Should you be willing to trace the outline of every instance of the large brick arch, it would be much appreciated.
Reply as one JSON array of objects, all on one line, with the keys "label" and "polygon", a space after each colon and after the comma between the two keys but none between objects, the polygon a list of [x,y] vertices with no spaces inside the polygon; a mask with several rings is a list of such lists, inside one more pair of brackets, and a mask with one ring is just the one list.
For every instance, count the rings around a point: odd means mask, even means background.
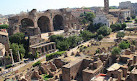
[{"label": "large brick arch", "polygon": [[22,28],[27,27],[33,27],[34,25],[34,24],[33,20],[32,20],[28,18],[23,18],[20,22]]},{"label": "large brick arch", "polygon": [[[54,10],[48,10],[44,12],[37,12],[34,8],[33,10],[29,12],[24,14],[20,14],[15,16],[8,19],[9,21],[9,33],[10,35],[14,34],[18,32],[25,32],[21,30],[27,30],[23,27],[27,27],[31,26],[29,27],[36,29],[36,28],[40,28],[41,32],[51,32],[55,30],[59,30],[67,28],[66,27],[71,29],[76,27],[80,27],[78,25],[79,22],[78,19],[74,17],[71,13],[72,12],[68,12],[64,9]],[[25,20],[27,25],[22,25],[25,23]],[[24,22],[22,22],[23,20]]]},{"label": "large brick arch", "polygon": [[50,32],[50,27],[51,27],[50,23],[50,19],[46,16],[42,16],[38,18],[37,23],[37,24],[40,29],[42,33],[45,32]]},{"label": "large brick arch", "polygon": [[56,30],[60,30],[64,29],[64,19],[62,15],[58,14],[56,14],[53,18],[53,27],[56,32]]}]

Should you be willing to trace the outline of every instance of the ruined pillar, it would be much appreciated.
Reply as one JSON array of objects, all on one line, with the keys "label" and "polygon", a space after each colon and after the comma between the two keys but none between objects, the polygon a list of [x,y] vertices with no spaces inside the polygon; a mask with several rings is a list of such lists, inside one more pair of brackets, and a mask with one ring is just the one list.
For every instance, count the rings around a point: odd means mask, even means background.
[{"label": "ruined pillar", "polygon": [[56,45],[54,43],[54,48],[56,51]]},{"label": "ruined pillar", "polygon": [[46,52],[44,48],[46,47],[42,47],[42,48],[45,54],[45,52]]},{"label": "ruined pillar", "polygon": [[109,67],[112,63],[112,58],[110,56],[109,61]]},{"label": "ruined pillar", "polygon": [[131,44],[130,49],[132,52],[135,52],[135,47],[136,46],[132,45]]},{"label": "ruined pillar", "polygon": [[133,60],[133,64],[136,64],[137,60],[137,55],[134,55]]},{"label": "ruined pillar", "polygon": [[50,21],[50,27],[49,28],[50,32],[54,31],[53,20],[53,18],[51,18]]},{"label": "ruined pillar", "polygon": [[18,53],[19,63],[21,61],[20,56],[19,50],[18,49]]},{"label": "ruined pillar", "polygon": [[12,60],[12,64],[14,65],[14,59],[12,53],[12,49],[10,49],[11,56]]}]

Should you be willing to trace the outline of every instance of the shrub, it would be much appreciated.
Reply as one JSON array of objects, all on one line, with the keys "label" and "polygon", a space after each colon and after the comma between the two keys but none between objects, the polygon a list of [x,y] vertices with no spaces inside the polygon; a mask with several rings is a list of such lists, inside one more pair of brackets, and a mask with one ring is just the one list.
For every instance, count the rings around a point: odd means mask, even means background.
[{"label": "shrub", "polygon": [[102,35],[98,35],[98,39],[99,41],[103,39],[104,36],[101,34]]},{"label": "shrub", "polygon": [[132,16],[132,19],[135,19],[136,17],[137,16]]},{"label": "shrub", "polygon": [[55,57],[56,56],[60,56],[66,52],[67,51],[58,51],[60,52],[56,52],[51,54],[46,54],[46,58],[51,59]]},{"label": "shrub", "polygon": [[10,68],[11,66],[12,68],[12,64],[8,64],[10,65],[6,65],[6,69]]},{"label": "shrub", "polygon": [[9,26],[5,24],[4,25],[0,25],[0,29],[8,29]]},{"label": "shrub", "polygon": [[125,49],[129,48],[130,44],[128,41],[123,41],[119,44],[119,48],[124,49]]},{"label": "shrub", "polygon": [[22,44],[25,37],[25,34],[23,33],[16,33],[16,34],[9,36],[9,39],[11,43],[15,43]]},{"label": "shrub", "polygon": [[130,17],[127,17],[128,22],[130,19]]},{"label": "shrub", "polygon": [[112,55],[114,55],[115,56],[120,54],[121,50],[120,48],[116,47],[115,46],[112,50]]},{"label": "shrub", "polygon": [[47,75],[49,74],[45,74],[43,77],[45,81],[49,80],[47,79],[54,77],[52,76]]},{"label": "shrub", "polygon": [[124,37],[125,35],[125,33],[123,32],[118,32],[116,36],[116,38],[119,38],[120,39]]},{"label": "shrub", "polygon": [[137,23],[137,17],[135,20],[135,23]]},{"label": "shrub", "polygon": [[106,36],[110,34],[112,30],[110,30],[112,29],[106,26],[102,26],[104,27],[100,27],[97,31],[98,35],[102,35],[101,34],[104,36]]},{"label": "shrub", "polygon": [[98,49],[97,48],[96,53],[100,53],[100,50]]},{"label": "shrub", "polygon": [[41,64],[41,61],[38,61],[32,65],[33,67],[38,66]]},{"label": "shrub", "polygon": [[70,46],[69,45],[68,41],[66,40],[62,41],[58,41],[56,46],[58,50],[59,49],[61,51],[63,51],[68,50]]},{"label": "shrub", "polygon": [[82,37],[84,41],[86,41],[90,40],[90,39],[95,37],[96,35],[96,34],[89,32],[91,31],[85,30],[80,32],[80,36]]}]

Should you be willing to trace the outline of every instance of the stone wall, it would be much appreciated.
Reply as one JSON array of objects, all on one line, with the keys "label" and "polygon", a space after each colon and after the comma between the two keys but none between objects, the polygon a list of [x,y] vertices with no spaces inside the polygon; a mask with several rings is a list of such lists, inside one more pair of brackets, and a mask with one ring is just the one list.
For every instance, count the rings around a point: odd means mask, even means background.
[{"label": "stone wall", "polygon": [[63,81],[70,81],[75,79],[79,73],[80,69],[82,69],[81,65],[83,60],[84,59],[75,61],[63,66],[62,69],[62,77]]},{"label": "stone wall", "polygon": [[2,32],[0,30],[0,43],[4,44],[5,46],[6,51],[10,50],[9,49],[9,40],[8,33]]},{"label": "stone wall", "polygon": [[[62,19],[58,19],[57,20],[56,22],[58,22],[62,24],[58,29],[58,30],[63,29],[64,29],[65,26],[71,29],[71,28],[73,29],[76,25],[77,30],[80,27],[78,19],[74,17],[71,13],[72,12],[68,12],[66,9],[52,10],[48,10],[44,12],[38,12],[36,11],[38,10],[34,9],[28,13],[22,14],[17,15],[13,17],[11,17],[7,20],[9,20],[9,35],[16,34],[14,33],[21,32],[25,32],[22,30],[24,30],[29,27],[37,28],[39,27],[42,33],[43,32],[51,32],[57,29],[56,28],[55,26],[57,25],[54,25],[55,23],[54,21],[56,16],[59,16],[57,17]],[[60,21],[62,20],[62,22],[60,22]],[[58,20],[59,20],[60,20],[59,22]],[[44,24],[45,23],[47,24]],[[25,25],[26,24],[28,25]]]}]

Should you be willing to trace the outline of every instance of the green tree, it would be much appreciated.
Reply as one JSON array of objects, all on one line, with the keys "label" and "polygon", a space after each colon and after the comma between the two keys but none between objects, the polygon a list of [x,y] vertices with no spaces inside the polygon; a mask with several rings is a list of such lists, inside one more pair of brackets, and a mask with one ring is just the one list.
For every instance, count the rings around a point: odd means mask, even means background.
[{"label": "green tree", "polygon": [[123,41],[119,44],[119,48],[124,49],[125,49],[129,48],[130,44],[128,41]]},{"label": "green tree", "polygon": [[110,28],[106,26],[102,26],[104,27],[100,27],[97,31],[98,35],[102,35],[101,34],[104,36],[109,35],[111,32],[112,31],[111,28]]},{"label": "green tree", "polygon": [[91,22],[93,22],[94,17],[95,19],[95,14],[91,12],[87,12],[85,18],[87,20]]},{"label": "green tree", "polygon": [[0,25],[0,29],[8,29],[9,27],[9,25],[3,24],[5,25]]},{"label": "green tree", "polygon": [[59,51],[64,51],[69,49],[69,44],[67,40],[63,41],[58,41],[57,44],[57,49],[61,50]]},{"label": "green tree", "polygon": [[83,30],[85,31],[81,31],[80,34],[80,35],[84,41],[86,41],[90,40],[90,39],[95,37],[96,35],[87,30]]},{"label": "green tree", "polygon": [[101,34],[102,35],[98,35],[98,39],[99,41],[103,39],[104,36]]},{"label": "green tree", "polygon": [[49,37],[49,38],[51,42],[63,41],[64,39],[65,38],[61,35],[53,35]]},{"label": "green tree", "polygon": [[12,49],[13,55],[14,60],[17,61],[18,59],[18,53],[19,47],[17,43],[12,43],[10,48]]},{"label": "green tree", "polygon": [[18,50],[20,54],[20,58],[23,58],[25,54],[25,50],[23,46],[24,45],[19,45],[16,43],[12,43],[10,47],[12,49],[13,55],[15,61],[18,61]]},{"label": "green tree", "polygon": [[76,47],[78,44],[78,43],[82,41],[82,38],[78,36],[71,36],[67,38],[68,40],[68,41],[70,48]]},{"label": "green tree", "polygon": [[117,47],[114,47],[112,50],[112,54],[113,56],[120,55],[121,49]]},{"label": "green tree", "polygon": [[88,21],[84,18],[83,20],[82,18],[82,24],[84,24],[84,26],[87,22]]},{"label": "green tree", "polygon": [[137,17],[134,15],[133,14],[132,19],[135,19]]},{"label": "green tree", "polygon": [[85,26],[86,23],[90,23],[93,22],[94,17],[95,19],[95,14],[91,12],[89,12],[85,13],[83,15],[83,12],[80,16],[81,21]]},{"label": "green tree", "polygon": [[137,23],[137,17],[135,20],[135,23]]},{"label": "green tree", "polygon": [[125,24],[127,23],[123,23],[122,25],[121,23],[122,29],[125,29],[127,25]]},{"label": "green tree", "polygon": [[116,38],[120,39],[124,37],[125,35],[125,33],[123,32],[118,32],[116,36]]},{"label": "green tree", "polygon": [[127,17],[128,22],[130,19],[130,17]]},{"label": "green tree", "polygon": [[105,26],[101,23],[95,24],[93,25],[92,21],[88,27],[88,30],[92,32],[96,32],[100,27]]},{"label": "green tree", "polygon": [[39,52],[36,51],[36,53],[34,57],[35,59],[39,57]]},{"label": "green tree", "polygon": [[25,55],[26,50],[25,49],[23,46],[23,44],[21,44],[20,43],[19,48],[20,57],[22,60]]},{"label": "green tree", "polygon": [[23,41],[25,37],[24,33],[17,33],[15,34],[10,36],[9,39],[11,43],[15,43],[22,44],[22,40]]},{"label": "green tree", "polygon": [[[109,27],[113,30],[111,31],[118,31],[122,29],[122,25],[120,24],[113,24]],[[123,28],[124,26],[126,24],[123,24]]]}]

